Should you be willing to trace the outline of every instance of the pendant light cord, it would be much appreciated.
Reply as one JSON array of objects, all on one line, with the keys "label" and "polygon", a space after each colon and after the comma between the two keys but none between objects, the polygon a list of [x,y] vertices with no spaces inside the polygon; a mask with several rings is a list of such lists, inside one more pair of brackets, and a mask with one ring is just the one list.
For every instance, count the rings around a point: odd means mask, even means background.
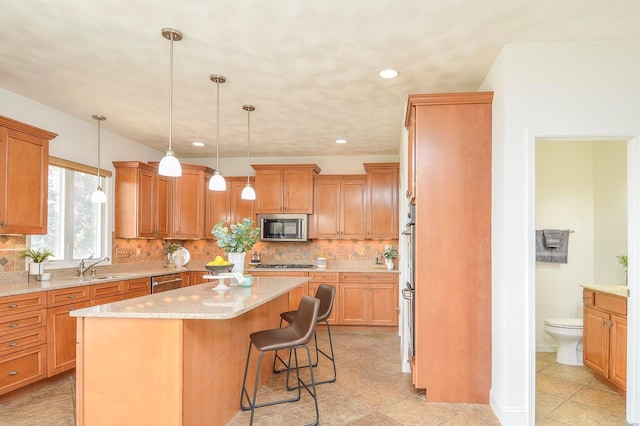
[{"label": "pendant light cord", "polygon": [[220,80],[219,77],[216,81],[217,93],[217,130],[216,151],[216,170],[220,171],[219,170],[219,125],[220,121],[219,116],[219,88]]},{"label": "pendant light cord", "polygon": [[251,138],[250,121],[250,115],[251,109],[247,109],[248,117],[248,153],[247,158],[248,156],[247,173],[247,182],[249,185],[250,181],[249,177],[250,171],[250,142]]},{"label": "pendant light cord", "polygon": [[97,160],[97,166],[98,174],[97,172],[98,178],[98,188],[102,187],[101,186],[101,181],[100,170],[101,172],[100,163],[100,148],[101,144],[100,135],[100,131],[101,119],[98,119],[98,136],[97,141],[98,139]]},{"label": "pendant light cord", "polygon": [[169,111],[169,151],[172,151],[172,116],[173,94],[173,46],[174,36],[175,35],[171,34],[170,39],[170,81],[169,102],[170,106]]}]

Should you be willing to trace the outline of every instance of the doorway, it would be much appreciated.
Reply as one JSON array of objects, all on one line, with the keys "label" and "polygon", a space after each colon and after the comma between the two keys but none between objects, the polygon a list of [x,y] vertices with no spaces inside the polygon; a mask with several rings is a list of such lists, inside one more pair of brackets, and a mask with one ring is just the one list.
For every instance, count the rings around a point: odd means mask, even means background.
[{"label": "doorway", "polygon": [[618,262],[616,256],[628,254],[627,201],[627,140],[537,138],[535,144],[535,229],[568,229],[568,258],[566,263],[537,262],[535,266],[535,318],[534,323],[535,355],[535,401],[536,421],[561,422],[584,416],[583,420],[598,423],[599,417],[604,421],[615,419],[625,423],[625,397],[597,381],[588,367],[572,366],[556,362],[555,355],[556,342],[544,330],[545,320],[553,318],[582,318],[582,284],[625,284],[625,270]]}]

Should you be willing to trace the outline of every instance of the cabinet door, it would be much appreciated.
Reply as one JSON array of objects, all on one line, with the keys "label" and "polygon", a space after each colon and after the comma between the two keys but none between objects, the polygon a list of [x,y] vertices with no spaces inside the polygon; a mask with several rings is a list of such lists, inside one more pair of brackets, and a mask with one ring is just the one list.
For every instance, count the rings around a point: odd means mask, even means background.
[{"label": "cabinet door", "polygon": [[283,186],[283,195],[284,199],[283,208],[283,213],[296,213],[309,214],[313,213],[313,172],[310,170],[286,169],[283,172],[284,185]]},{"label": "cabinet door", "polygon": [[591,368],[596,372],[604,377],[608,377],[609,349],[609,330],[607,326],[609,319],[609,315],[605,313],[592,309],[588,307],[584,307],[583,324],[584,339],[583,340],[583,361],[585,365]]},{"label": "cabinet door", "polygon": [[330,315],[327,319],[328,323],[332,325],[339,324],[339,318],[338,314],[339,308],[339,295],[338,284],[334,282],[325,282],[321,280],[315,280],[310,282],[309,283],[309,296],[314,297],[318,288],[320,284],[330,285],[336,288],[336,293],[334,297],[334,303],[332,311]]},{"label": "cabinet door", "polygon": [[0,395],[2,395],[26,385],[46,378],[46,361],[47,345],[41,345],[36,347],[8,354],[0,357]]},{"label": "cabinet door", "polygon": [[609,377],[612,382],[626,390],[627,350],[627,322],[626,318],[616,315],[611,315],[610,342]]},{"label": "cabinet door", "polygon": [[176,238],[202,238],[204,229],[204,174],[197,170],[190,170],[183,166],[182,176],[174,179],[172,215],[173,221],[172,236]]},{"label": "cabinet door", "polygon": [[256,213],[278,213],[282,212],[283,200],[283,173],[281,169],[266,169],[262,170],[256,170],[255,182],[256,198]]},{"label": "cabinet door", "polygon": [[368,186],[367,235],[368,238],[379,238],[394,239],[398,238],[398,190],[399,182],[397,166],[392,167],[382,166],[378,164],[366,164]]},{"label": "cabinet door", "polygon": [[227,179],[227,187],[226,191],[218,191],[206,190],[206,204],[205,235],[206,239],[214,239],[213,234],[210,233],[216,223],[223,222],[228,225],[230,221],[229,213],[230,211],[230,199],[232,190],[231,183]]},{"label": "cabinet door", "polygon": [[206,271],[198,271],[194,272],[191,272],[190,275],[189,285],[194,285],[206,283],[210,281],[211,280],[204,279],[202,276],[210,274]]},{"label": "cabinet door", "polygon": [[363,283],[341,283],[339,284],[340,298],[339,320],[341,325],[367,325],[367,298],[368,294],[367,289],[367,284]]},{"label": "cabinet door", "polygon": [[47,234],[48,169],[48,140],[26,134],[10,129],[0,128],[0,193],[2,197],[0,201],[0,233],[5,234],[11,233],[22,234]]},{"label": "cabinet door", "polygon": [[[229,220],[234,224],[242,221],[246,217],[256,222],[254,207],[255,202],[252,200],[244,200],[241,198],[241,194],[246,184],[246,178],[231,181],[230,205]],[[249,182],[255,187],[255,178],[250,178]]]},{"label": "cabinet door", "polygon": [[139,169],[139,184],[138,201],[139,205],[138,216],[139,214],[138,221],[139,225],[138,230],[139,236],[144,237],[154,237],[156,229],[156,214],[154,202],[154,198],[156,175],[153,171],[149,170]]},{"label": "cabinet door", "polygon": [[314,212],[312,216],[312,224],[310,231],[313,233],[312,238],[338,238],[340,230],[341,204],[341,182],[339,178],[328,178],[320,176],[315,178],[314,187]]},{"label": "cabinet door", "polygon": [[72,310],[85,308],[90,306],[90,301],[60,306],[53,308],[49,308],[47,314],[47,340],[48,344],[47,355],[48,360],[47,365],[48,378],[55,375],[75,367],[76,353],[76,318],[69,315]]},{"label": "cabinet door", "polygon": [[366,239],[366,220],[367,204],[366,199],[367,195],[367,181],[365,178],[355,179],[345,179],[341,180],[341,189],[340,238],[345,239]]},{"label": "cabinet door", "polygon": [[156,175],[156,182],[154,199],[155,203],[154,214],[155,224],[155,236],[158,238],[164,238],[169,236],[170,228],[170,178],[165,176]]},{"label": "cabinet door", "polygon": [[397,286],[392,284],[370,284],[368,291],[368,324],[379,326],[398,326],[398,297]]}]

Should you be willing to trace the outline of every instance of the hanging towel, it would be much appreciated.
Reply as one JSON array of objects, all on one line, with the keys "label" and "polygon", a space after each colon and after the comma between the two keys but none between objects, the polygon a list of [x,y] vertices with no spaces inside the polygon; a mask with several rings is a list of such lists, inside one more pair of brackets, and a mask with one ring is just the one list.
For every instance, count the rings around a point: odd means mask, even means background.
[{"label": "hanging towel", "polygon": [[[536,230],[536,261],[540,262],[557,263],[568,263],[568,248],[569,230]],[[551,241],[547,242],[545,237],[548,232],[550,236]],[[553,240],[558,238],[557,246],[553,247],[557,242]]]},{"label": "hanging towel", "polygon": [[562,237],[562,233],[567,231],[558,230],[554,230],[544,229],[543,234],[544,239],[543,241],[546,248],[559,248],[561,241]]}]

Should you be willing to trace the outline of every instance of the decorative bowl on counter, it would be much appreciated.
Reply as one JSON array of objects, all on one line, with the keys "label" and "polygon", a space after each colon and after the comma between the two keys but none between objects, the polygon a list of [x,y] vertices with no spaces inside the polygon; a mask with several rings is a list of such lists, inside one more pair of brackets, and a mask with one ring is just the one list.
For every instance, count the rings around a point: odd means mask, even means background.
[{"label": "decorative bowl on counter", "polygon": [[229,264],[227,265],[205,265],[205,267],[212,275],[216,275],[220,273],[227,272],[231,272],[232,268],[233,268],[234,264]]}]

